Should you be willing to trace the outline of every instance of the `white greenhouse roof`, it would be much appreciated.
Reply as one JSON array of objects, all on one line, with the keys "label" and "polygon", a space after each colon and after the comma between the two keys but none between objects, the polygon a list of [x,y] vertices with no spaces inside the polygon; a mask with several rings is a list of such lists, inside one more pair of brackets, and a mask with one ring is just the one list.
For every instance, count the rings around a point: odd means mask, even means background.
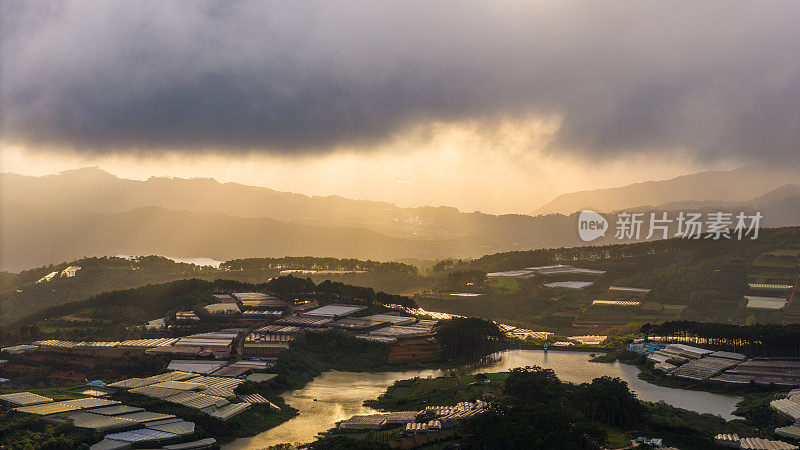
[{"label": "white greenhouse roof", "polygon": [[47,403],[52,402],[53,399],[29,392],[17,392],[13,393],[0,395],[0,400],[19,406],[26,406]]},{"label": "white greenhouse roof", "polygon": [[593,282],[581,281],[559,281],[557,282],[545,283],[544,285],[551,288],[560,288],[577,289],[581,289],[585,288],[594,284]]},{"label": "white greenhouse roof", "polygon": [[331,304],[303,313],[306,315],[333,317],[344,316],[366,309],[366,306],[338,304]]},{"label": "white greenhouse roof", "polygon": [[744,297],[747,301],[746,308],[759,309],[763,309],[776,310],[780,309],[785,306],[787,302],[785,298],[772,297],[746,296]]}]

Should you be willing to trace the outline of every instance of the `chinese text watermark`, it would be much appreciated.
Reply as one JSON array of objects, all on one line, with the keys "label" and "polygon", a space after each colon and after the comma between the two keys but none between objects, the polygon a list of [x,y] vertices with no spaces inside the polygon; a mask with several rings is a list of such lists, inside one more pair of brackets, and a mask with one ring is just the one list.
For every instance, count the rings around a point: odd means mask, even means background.
[{"label": "chinese text watermark", "polygon": [[[643,212],[618,212],[616,216],[614,237],[618,240],[664,239],[675,237],[686,239],[709,239],[713,240],[728,239],[757,239],[760,225],[763,215],[759,212],[749,215],[744,212],[736,214],[728,212],[693,213]],[[578,223],[579,236],[583,241],[588,242],[605,236],[610,227],[607,219],[600,214],[591,210],[585,210],[580,213]]]}]

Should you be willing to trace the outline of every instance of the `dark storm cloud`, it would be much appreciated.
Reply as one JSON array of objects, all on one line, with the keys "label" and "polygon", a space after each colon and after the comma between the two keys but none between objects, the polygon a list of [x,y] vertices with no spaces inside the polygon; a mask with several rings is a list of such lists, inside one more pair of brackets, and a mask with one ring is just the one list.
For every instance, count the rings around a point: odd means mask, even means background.
[{"label": "dark storm cloud", "polygon": [[0,100],[3,140],[33,145],[56,144],[91,152],[138,150],[205,149],[228,151],[315,152],[346,144],[368,147],[409,126],[432,120],[478,119],[529,114],[563,115],[563,123],[553,148],[565,148],[595,157],[685,147],[703,159],[729,155],[768,159],[800,153],[800,3],[793,1],[740,1],[644,2],[640,1],[582,2],[561,1],[425,2],[392,1],[302,2],[38,1],[23,2],[2,0],[0,30]]}]

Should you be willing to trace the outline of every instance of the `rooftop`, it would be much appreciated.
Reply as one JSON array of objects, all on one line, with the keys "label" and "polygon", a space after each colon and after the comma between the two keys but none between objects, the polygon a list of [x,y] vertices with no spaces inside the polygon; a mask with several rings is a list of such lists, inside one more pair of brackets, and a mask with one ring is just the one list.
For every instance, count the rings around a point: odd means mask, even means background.
[{"label": "rooftop", "polygon": [[780,297],[772,297],[750,296],[743,296],[747,301],[746,308],[757,309],[778,310],[784,307],[787,302],[786,298]]},{"label": "rooftop", "polygon": [[216,303],[205,306],[204,309],[211,314],[237,314],[241,312],[237,304],[231,303]]},{"label": "rooftop", "polygon": [[389,322],[394,325],[408,325],[416,322],[416,318],[407,316],[394,315],[388,314],[376,314],[372,315],[363,317],[365,319],[370,319],[385,322]]},{"label": "rooftop", "polygon": [[231,295],[238,300],[256,300],[273,299],[277,299],[277,298],[264,293],[254,292],[238,292]]},{"label": "rooftop", "polygon": [[144,428],[139,430],[127,431],[106,435],[106,439],[130,443],[138,443],[142,444],[146,443],[157,442],[177,438],[177,434]]},{"label": "rooftop", "polygon": [[361,334],[354,337],[358,338],[371,341],[387,343],[393,343],[399,340],[395,337],[383,336],[379,336],[368,334]]},{"label": "rooftop", "polygon": [[122,404],[118,404],[120,405],[115,405],[96,408],[87,411],[97,414],[108,415],[116,415],[142,411],[145,410],[142,408],[134,407]]},{"label": "rooftop", "polygon": [[295,326],[272,324],[254,330],[254,333],[273,334],[293,334],[298,333],[301,329]]},{"label": "rooftop", "polygon": [[188,372],[200,374],[207,374],[215,371],[224,366],[224,362],[201,360],[172,360],[166,369],[170,370]]},{"label": "rooftop", "polygon": [[611,291],[615,291],[635,293],[649,293],[652,289],[646,288],[629,287],[623,286],[610,286],[608,290]]},{"label": "rooftop", "polygon": [[214,294],[214,298],[217,302],[222,303],[234,303],[237,301],[233,297],[228,294]]},{"label": "rooftop", "polygon": [[19,406],[26,406],[39,404],[52,402],[53,399],[29,392],[19,392],[15,393],[12,393],[0,395],[0,400]]},{"label": "rooftop", "polygon": [[611,300],[594,300],[592,304],[595,305],[620,306],[631,307],[641,306],[641,301],[633,301]]},{"label": "rooftop", "polygon": [[371,331],[369,334],[373,336],[396,337],[426,336],[432,334],[432,330],[426,328],[407,326],[390,326]]},{"label": "rooftop", "polygon": [[91,412],[78,411],[67,413],[63,417],[72,421],[74,426],[81,428],[87,428],[99,431],[106,431],[124,428],[130,428],[138,425],[138,422],[121,417],[96,414]]},{"label": "rooftop", "polygon": [[346,420],[343,421],[338,425],[342,428],[381,428],[386,422],[386,414],[374,414],[372,415],[356,415]]},{"label": "rooftop", "polygon": [[366,309],[367,306],[340,304],[330,304],[304,313],[304,315],[335,317],[344,316]]},{"label": "rooftop", "polygon": [[590,286],[594,284],[593,282],[581,281],[558,281],[556,282],[545,283],[544,286],[552,288],[582,289]]},{"label": "rooftop", "polygon": [[351,318],[347,317],[335,321],[327,325],[330,327],[348,330],[365,330],[383,326],[388,324],[387,322],[363,318]]},{"label": "rooftop", "polygon": [[281,324],[315,327],[321,327],[333,321],[332,317],[324,316],[317,316],[304,314],[302,315],[295,315],[283,318],[274,323]]},{"label": "rooftop", "polygon": [[47,415],[66,412],[87,409],[118,404],[121,402],[97,398],[85,398],[40,404],[36,405],[18,407],[13,409],[21,412],[39,415]]}]

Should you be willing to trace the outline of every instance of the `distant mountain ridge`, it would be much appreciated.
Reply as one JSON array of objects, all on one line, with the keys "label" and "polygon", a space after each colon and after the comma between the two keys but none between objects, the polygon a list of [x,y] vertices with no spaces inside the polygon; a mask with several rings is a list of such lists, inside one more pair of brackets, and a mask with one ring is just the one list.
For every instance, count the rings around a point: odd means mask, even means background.
[{"label": "distant mountain ridge", "polygon": [[682,176],[662,181],[650,181],[613,188],[582,191],[560,195],[550,202],[534,211],[530,215],[561,213],[568,214],[585,209],[590,209],[600,212],[608,212],[651,205],[660,205],[676,203],[718,201],[735,202],[743,202],[787,184],[800,182],[800,174],[790,169],[778,169],[759,166],[748,166],[728,171],[711,171]]},{"label": "distant mountain ridge", "polygon": [[[98,169],[83,169],[51,176],[33,177],[0,173],[0,270],[20,270],[83,257],[125,254],[167,254],[179,257],[205,257],[221,260],[260,256],[327,256],[385,260],[404,258],[436,259],[450,257],[477,257],[490,253],[543,248],[586,245],[577,235],[577,214],[552,214],[536,216],[465,213],[449,207],[401,208],[390,203],[351,200],[338,197],[313,197],[205,179],[152,178],[146,181],[123,180]],[[621,209],[656,210],[702,210],[724,207],[761,210],[765,217],[763,226],[800,225],[800,186],[788,183],[768,191],[757,191],[743,201],[680,201],[668,203],[645,203]],[[606,237],[587,244],[592,245],[617,243],[611,232]],[[771,185],[780,179],[773,176]]]}]

